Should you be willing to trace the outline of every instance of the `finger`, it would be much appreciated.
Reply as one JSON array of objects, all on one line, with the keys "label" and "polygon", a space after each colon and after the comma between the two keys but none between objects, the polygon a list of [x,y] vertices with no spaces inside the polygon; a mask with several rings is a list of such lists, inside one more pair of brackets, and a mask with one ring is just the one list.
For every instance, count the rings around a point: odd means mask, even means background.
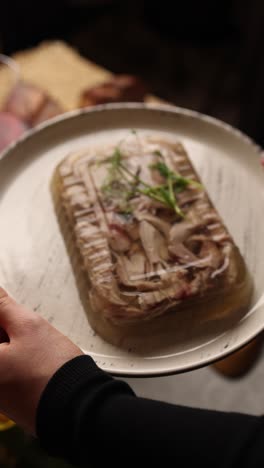
[{"label": "finger", "polygon": [[26,313],[20,305],[16,303],[16,301],[12,298],[9,295],[4,289],[0,287],[0,327],[7,333],[10,338],[12,334],[12,332],[17,326],[17,325],[21,319]]}]

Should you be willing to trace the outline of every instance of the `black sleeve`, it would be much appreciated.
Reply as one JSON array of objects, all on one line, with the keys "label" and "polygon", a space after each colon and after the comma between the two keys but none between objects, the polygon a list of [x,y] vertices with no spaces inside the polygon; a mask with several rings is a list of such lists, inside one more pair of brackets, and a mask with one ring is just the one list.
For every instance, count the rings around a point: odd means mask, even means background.
[{"label": "black sleeve", "polygon": [[225,413],[181,407],[137,397],[126,383],[112,378],[97,367],[89,356],[80,356],[66,363],[52,378],[44,391],[39,404],[36,424],[37,434],[43,446],[51,455],[62,457],[75,465],[84,466],[102,466],[113,460],[116,466],[126,466],[129,461],[147,459],[160,465],[167,459],[172,462],[174,467],[252,468],[264,466],[264,418],[230,413]]}]

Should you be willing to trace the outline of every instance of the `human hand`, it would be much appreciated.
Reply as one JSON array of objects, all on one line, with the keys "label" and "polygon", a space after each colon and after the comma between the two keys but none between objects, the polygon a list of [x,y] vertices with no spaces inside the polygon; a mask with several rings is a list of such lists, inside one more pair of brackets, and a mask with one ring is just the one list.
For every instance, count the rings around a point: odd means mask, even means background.
[{"label": "human hand", "polygon": [[0,288],[0,411],[16,422],[27,431],[33,434],[35,433],[35,421],[38,404],[42,393],[51,378],[58,369],[68,361],[82,354],[82,351],[67,338],[36,313],[30,311],[19,305],[8,295],[6,291]]}]

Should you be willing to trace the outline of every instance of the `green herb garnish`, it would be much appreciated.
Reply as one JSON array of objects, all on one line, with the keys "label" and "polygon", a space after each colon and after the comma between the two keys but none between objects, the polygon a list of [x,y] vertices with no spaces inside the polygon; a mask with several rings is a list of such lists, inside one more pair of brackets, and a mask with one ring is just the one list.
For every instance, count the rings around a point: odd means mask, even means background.
[{"label": "green herb garnish", "polygon": [[132,208],[128,202],[138,194],[142,194],[159,202],[169,208],[175,211],[178,216],[185,217],[177,201],[177,194],[185,190],[188,186],[192,185],[202,189],[202,185],[191,179],[182,177],[179,173],[171,170],[164,161],[164,158],[160,151],[155,151],[154,154],[163,160],[151,165],[150,168],[158,171],[161,176],[165,179],[165,183],[157,186],[152,186],[143,181],[140,177],[140,168],[134,173],[127,167],[121,152],[118,146],[114,151],[112,156],[104,161],[104,163],[110,164],[108,176],[102,188],[103,191],[108,193],[112,198],[119,200],[119,209],[120,213],[128,214],[132,213]]},{"label": "green herb garnish", "polygon": [[155,155],[163,159],[164,159],[164,157],[161,152],[160,150],[156,150],[152,153]]},{"label": "green herb garnish", "polygon": [[156,163],[151,165],[150,168],[153,169],[157,170],[160,174],[162,176],[166,179],[170,178],[173,182],[175,184],[179,185],[182,190],[186,188],[189,185],[194,185],[202,189],[202,185],[196,181],[193,180],[182,176],[178,173],[174,171],[173,171],[163,162],[158,162]]}]

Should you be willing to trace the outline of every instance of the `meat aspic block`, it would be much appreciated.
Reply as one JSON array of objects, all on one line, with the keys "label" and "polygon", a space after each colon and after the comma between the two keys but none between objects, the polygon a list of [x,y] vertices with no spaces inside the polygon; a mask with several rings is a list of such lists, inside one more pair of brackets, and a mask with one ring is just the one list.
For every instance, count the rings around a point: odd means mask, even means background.
[{"label": "meat aspic block", "polygon": [[215,321],[246,309],[251,295],[251,284],[244,260],[210,199],[195,170],[182,144],[141,135],[133,131],[129,136],[116,145],[93,148],[67,156],[56,169],[52,184],[53,194],[62,231],[68,245],[71,258],[76,270],[76,277],[82,297],[88,300],[86,307],[90,324],[96,332],[109,342],[121,346],[128,337],[163,333],[177,325],[192,311],[197,320]]}]

